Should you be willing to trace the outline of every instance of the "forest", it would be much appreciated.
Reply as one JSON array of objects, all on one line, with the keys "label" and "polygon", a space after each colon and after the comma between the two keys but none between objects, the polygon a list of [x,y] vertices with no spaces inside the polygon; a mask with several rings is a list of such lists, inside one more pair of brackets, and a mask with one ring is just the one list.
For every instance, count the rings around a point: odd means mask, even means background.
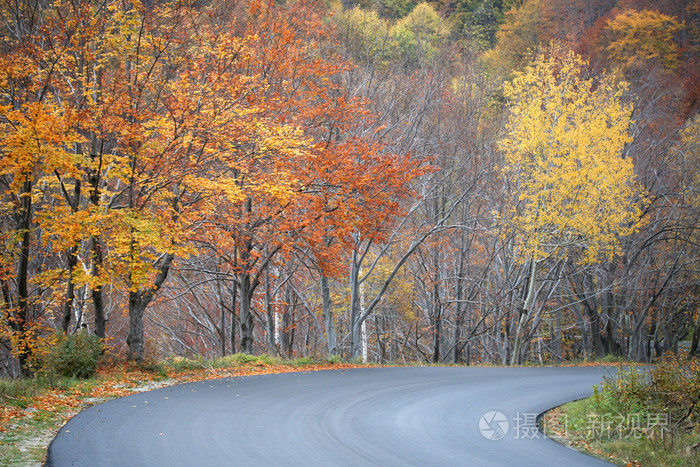
[{"label": "forest", "polygon": [[103,338],[112,353],[134,361],[265,353],[283,357],[340,357],[356,361],[518,365],[619,357],[647,363],[669,351],[700,351],[700,116],[700,2],[691,0],[327,0],[18,0],[0,3],[0,362],[3,376],[28,375],[59,335],[89,332]]}]

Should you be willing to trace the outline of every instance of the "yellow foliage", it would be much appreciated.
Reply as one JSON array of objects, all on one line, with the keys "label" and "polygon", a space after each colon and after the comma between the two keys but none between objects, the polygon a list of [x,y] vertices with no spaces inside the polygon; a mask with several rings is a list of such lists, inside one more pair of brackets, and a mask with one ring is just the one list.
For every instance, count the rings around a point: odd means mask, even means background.
[{"label": "yellow foliage", "polygon": [[358,6],[350,10],[343,12],[337,16],[337,21],[344,38],[345,45],[353,55],[362,60],[370,60],[376,58],[381,58],[387,53],[387,42],[389,27],[388,21],[380,18],[377,12],[372,10],[364,10]]},{"label": "yellow foliage", "polygon": [[611,37],[610,41],[606,48],[610,58],[620,63],[627,69],[642,66],[650,61],[659,60],[665,68],[672,70],[679,66],[679,48],[673,38],[683,27],[675,18],[656,11],[646,10],[625,10],[607,23],[606,30]]},{"label": "yellow foliage", "polygon": [[447,39],[450,33],[449,23],[443,20],[432,6],[427,3],[421,3],[414,8],[409,15],[399,21],[389,30],[389,36],[404,56],[419,63],[431,60],[436,56],[441,42]]},{"label": "yellow foliage", "polygon": [[632,160],[622,156],[623,147],[632,140],[628,132],[632,107],[621,99],[627,85],[608,75],[595,78],[585,77],[587,63],[575,53],[554,46],[539,55],[505,87],[504,92],[510,104],[506,136],[499,142],[505,158],[504,174],[512,180],[517,191],[517,200],[508,225],[519,234],[526,258],[541,259],[553,254],[562,255],[574,248],[582,249],[582,261],[591,262],[601,255],[610,256],[615,253],[619,237],[633,233],[639,226],[640,206],[634,202],[639,196],[641,189],[635,181]]},{"label": "yellow foliage", "polygon": [[504,77],[509,75],[512,70],[520,68],[528,50],[535,48],[540,43],[539,32],[543,19],[541,5],[541,0],[525,0],[518,5],[513,6],[505,15],[505,21],[499,29],[496,35],[497,42],[494,48],[484,53],[482,59],[487,69],[496,77]]},{"label": "yellow foliage", "polygon": [[55,346],[58,340],[57,334],[44,322],[34,322],[26,324],[23,332],[18,332],[10,327],[14,318],[10,310],[5,310],[2,327],[0,325],[0,337],[7,340],[11,343],[12,354],[16,357],[23,353],[30,357],[29,365],[32,369],[36,369],[39,362],[50,352],[51,348]]}]

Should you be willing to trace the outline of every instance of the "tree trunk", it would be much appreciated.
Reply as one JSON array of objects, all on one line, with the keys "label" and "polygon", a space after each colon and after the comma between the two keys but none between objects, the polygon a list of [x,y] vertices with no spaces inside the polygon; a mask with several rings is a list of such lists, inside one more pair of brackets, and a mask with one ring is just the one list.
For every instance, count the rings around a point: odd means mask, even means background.
[{"label": "tree trunk", "polygon": [[21,375],[26,377],[32,375],[29,366],[31,351],[26,333],[27,320],[29,315],[28,284],[30,246],[31,237],[32,208],[32,185],[31,174],[27,174],[20,194],[21,214],[18,230],[22,238],[17,276],[18,309],[15,319],[10,323],[13,330],[18,337],[18,347],[16,351],[20,366]]},{"label": "tree trunk", "polygon": [[696,355],[698,351],[698,347],[700,343],[700,312],[699,314],[694,327],[692,340],[690,349],[689,354],[691,357]]},{"label": "tree trunk", "polygon": [[[104,309],[103,292],[101,284],[100,286],[98,281],[98,285],[94,286],[91,290],[95,319],[95,334],[101,338],[106,338],[106,318]],[[100,241],[97,237],[92,237],[91,241],[92,245],[92,253],[93,257],[92,262],[92,277],[99,278],[101,266],[103,262],[102,249]]]},{"label": "tree trunk", "polygon": [[587,311],[590,319],[590,331],[593,349],[595,357],[600,358],[605,357],[606,350],[602,338],[601,334],[601,330],[600,317],[598,311],[591,308],[592,307],[587,307]]},{"label": "tree trunk", "polygon": [[351,259],[350,286],[351,293],[350,302],[350,358],[358,358],[361,354],[361,327],[360,318],[362,314],[362,310],[360,310],[359,283],[359,268],[357,251],[353,250]]},{"label": "tree trunk", "polygon": [[78,263],[78,259],[76,253],[77,247],[73,246],[67,250],[67,261],[68,281],[65,301],[63,305],[62,328],[64,333],[68,333],[71,319],[72,317],[73,305],[75,297],[75,284],[73,280],[73,273],[75,268]]},{"label": "tree trunk", "polygon": [[144,336],[143,317],[147,306],[149,305],[156,293],[160,288],[167,277],[174,255],[170,254],[165,254],[152,288],[145,290],[131,291],[129,294],[129,330],[127,338],[128,351],[127,356],[128,360],[141,362],[144,357]]},{"label": "tree trunk", "polygon": [[[220,307],[221,313],[220,323],[218,333],[220,337],[220,356],[222,357],[226,356],[226,309],[222,306]],[[219,286],[219,296],[222,297],[219,305],[223,305],[223,297],[221,292],[221,288]],[[220,284],[218,280],[216,281]]]},{"label": "tree trunk", "polygon": [[434,284],[433,299],[433,324],[432,345],[433,349],[432,360],[433,363],[439,363],[441,358],[441,347],[442,313],[441,306],[438,295],[438,283]]},{"label": "tree trunk", "polygon": [[332,307],[333,305],[330,296],[330,288],[328,279],[325,275],[321,275],[321,289],[322,297],[323,315],[326,331],[326,338],[328,355],[337,355],[337,343],[334,324]]},{"label": "tree trunk", "polygon": [[143,360],[144,354],[144,340],[143,317],[147,303],[145,299],[143,291],[129,292],[129,330],[127,338],[127,344],[128,348],[127,359],[139,362]]},{"label": "tree trunk", "polygon": [[520,314],[514,338],[515,338],[514,342],[513,351],[510,362],[511,366],[522,364],[522,348],[521,350],[523,336],[523,332],[531,311],[535,302],[537,289],[536,288],[537,261],[533,259],[531,263],[531,270],[529,280],[527,295]]},{"label": "tree trunk", "polygon": [[368,363],[368,339],[367,324],[367,320],[362,320],[361,327],[360,325],[361,339],[362,344],[361,347],[362,363]]},{"label": "tree trunk", "polygon": [[441,337],[442,325],[442,306],[440,298],[440,273],[439,268],[440,264],[438,248],[433,247],[433,276],[432,280],[433,284],[432,291],[432,304],[431,306],[432,310],[431,314],[432,326],[432,346],[433,350],[432,359],[432,363],[439,363],[441,358],[441,349],[442,341]]},{"label": "tree trunk", "polygon": [[244,273],[239,276],[240,298],[240,314],[239,318],[240,324],[240,349],[242,353],[253,354],[253,347],[254,317],[251,308],[251,279],[249,274]]},{"label": "tree trunk", "polygon": [[[62,328],[64,333],[68,333],[73,310],[73,306],[75,298],[75,284],[73,278],[75,268],[78,263],[78,259],[76,254],[77,250],[77,246],[73,245],[66,251],[67,259],[67,265],[68,280],[65,300],[63,306]],[[79,178],[75,182],[73,192],[73,197],[69,194],[57,170],[56,173],[58,177],[67,203],[71,208],[73,214],[77,213],[80,205],[81,197],[81,183]],[[77,144],[76,154],[82,153],[82,145]]]},{"label": "tree trunk", "polygon": [[281,313],[280,326],[280,347],[282,355],[286,357],[291,357],[292,353],[292,346],[293,338],[290,334],[290,318],[296,305],[292,288],[289,284],[286,286],[285,297],[286,305],[283,312]]},{"label": "tree trunk", "polygon": [[[97,285],[91,288],[91,292],[94,309],[95,321],[95,334],[99,337],[104,339],[106,336],[106,318],[104,309],[103,292],[100,277],[103,261],[102,245],[98,236],[92,236],[90,241],[91,245],[92,261],[91,274],[93,278],[97,280]],[[93,170],[88,170],[88,175],[90,187],[90,201],[93,206],[97,207],[100,203],[100,181],[102,161],[102,154],[96,154],[96,142],[93,142],[93,154],[91,154],[91,161],[97,165],[97,169]]]},{"label": "tree trunk", "polygon": [[463,292],[462,288],[463,278],[463,260],[461,255],[460,257],[460,266],[457,279],[456,288],[456,300],[455,325],[453,337],[452,362],[456,364],[461,362],[464,349],[465,346],[461,343],[462,333],[462,328],[464,325],[464,311],[465,307],[462,301]]},{"label": "tree trunk", "polygon": [[230,308],[232,316],[231,319],[230,337],[231,347],[231,354],[236,354],[236,330],[238,326],[236,310],[238,285],[234,280],[231,289],[231,308]]},{"label": "tree trunk", "polygon": [[276,335],[277,330],[275,325],[276,323],[275,311],[273,306],[270,285],[269,273],[266,274],[265,291],[266,315],[267,339],[268,353],[273,356],[277,354]]}]

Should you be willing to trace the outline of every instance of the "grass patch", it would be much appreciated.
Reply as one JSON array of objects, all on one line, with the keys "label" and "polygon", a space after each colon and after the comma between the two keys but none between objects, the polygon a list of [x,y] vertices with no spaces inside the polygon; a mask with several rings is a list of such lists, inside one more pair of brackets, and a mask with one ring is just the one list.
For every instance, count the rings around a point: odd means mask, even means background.
[{"label": "grass patch", "polygon": [[337,355],[328,355],[326,358],[326,362],[330,364],[334,364],[343,363],[343,360],[341,356]]},{"label": "grass patch", "polygon": [[[593,399],[590,398],[566,404],[547,413],[544,418],[543,427],[546,435],[563,444],[588,454],[620,465],[654,467],[671,467],[700,466],[700,452],[697,447],[700,443],[700,434],[696,431],[675,434],[665,433],[663,437],[643,433],[639,436],[626,438],[620,435],[604,436],[601,432],[602,419],[596,409]],[[620,420],[609,420],[614,423]]]},{"label": "grass patch", "polygon": [[225,356],[210,360],[199,357],[192,359],[178,357],[166,360],[163,364],[165,369],[175,372],[179,372],[195,370],[218,369],[232,369],[241,368],[247,365],[259,366],[280,365],[284,364],[284,361],[278,358],[270,356],[266,354],[260,355],[253,355],[241,353]]},{"label": "grass patch", "polygon": [[25,417],[18,421],[9,429],[5,432],[0,434],[0,464],[5,465],[42,465],[46,454],[46,450],[57,430],[65,421],[63,414],[44,410],[38,410],[33,412],[31,417]]},{"label": "grass patch", "polygon": [[35,379],[29,379],[15,380],[2,378],[0,381],[0,403],[10,405],[26,408],[31,398],[39,394],[42,390],[47,388],[41,382]]},{"label": "grass patch", "polygon": [[67,377],[61,377],[53,375],[41,375],[40,377],[21,379],[0,379],[0,404],[8,406],[14,406],[22,408],[27,408],[33,399],[49,391],[59,391],[64,392],[79,391],[77,392],[86,391],[93,387],[95,383],[95,379],[79,379]]}]

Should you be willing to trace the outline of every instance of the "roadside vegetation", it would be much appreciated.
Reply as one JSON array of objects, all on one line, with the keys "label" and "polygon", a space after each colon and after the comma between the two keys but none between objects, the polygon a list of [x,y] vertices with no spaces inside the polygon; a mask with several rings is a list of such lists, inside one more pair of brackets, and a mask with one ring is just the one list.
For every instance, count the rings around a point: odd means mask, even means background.
[{"label": "roadside vegetation", "polygon": [[592,455],[623,465],[634,466],[700,466],[700,421],[698,417],[697,405],[700,398],[700,362],[696,359],[668,354],[657,362],[653,368],[630,367],[621,366],[616,375],[605,379],[600,385],[594,386],[594,393],[592,397],[564,405],[548,413],[543,422],[545,433],[560,442]]}]

